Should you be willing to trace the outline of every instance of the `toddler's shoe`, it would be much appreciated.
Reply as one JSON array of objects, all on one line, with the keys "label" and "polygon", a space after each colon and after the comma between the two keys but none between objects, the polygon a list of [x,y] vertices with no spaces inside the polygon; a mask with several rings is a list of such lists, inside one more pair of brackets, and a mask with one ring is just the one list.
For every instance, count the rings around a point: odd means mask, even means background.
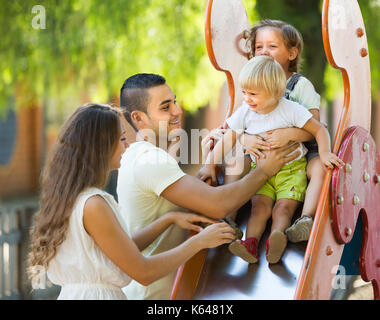
[{"label": "toddler's shoe", "polygon": [[296,220],[293,224],[293,225],[288,228],[287,228],[285,232],[290,242],[297,243],[297,242],[306,241],[309,239],[310,234],[313,224],[313,220],[311,217],[307,216],[302,216]]},{"label": "toddler's shoe", "polygon": [[267,261],[271,264],[277,263],[281,258],[286,247],[287,243],[287,238],[285,234],[283,232],[279,231],[275,231],[271,233],[266,242],[266,257]]},{"label": "toddler's shoe", "polygon": [[235,240],[234,242],[230,243],[229,248],[230,252],[235,255],[250,263],[254,263],[258,262],[258,258],[259,258],[257,253],[258,249],[258,241],[256,238],[250,237],[252,238],[248,238],[245,240]]}]

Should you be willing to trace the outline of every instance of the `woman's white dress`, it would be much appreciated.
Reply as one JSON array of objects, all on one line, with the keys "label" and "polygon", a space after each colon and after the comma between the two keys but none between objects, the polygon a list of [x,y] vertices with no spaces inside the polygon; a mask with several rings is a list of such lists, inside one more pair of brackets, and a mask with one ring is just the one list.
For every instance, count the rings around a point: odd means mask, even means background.
[{"label": "woman's white dress", "polygon": [[112,209],[123,229],[127,232],[123,221],[120,217],[118,205],[113,196],[97,188],[88,188],[78,196],[72,212],[65,240],[58,248],[56,255],[49,263],[47,271],[47,276],[51,282],[62,287],[58,299],[88,299],[92,300],[127,299],[121,289],[126,286],[132,279],[122,271],[104,254],[85,230],[83,224],[83,210],[86,200],[95,195],[99,195],[103,197]]}]

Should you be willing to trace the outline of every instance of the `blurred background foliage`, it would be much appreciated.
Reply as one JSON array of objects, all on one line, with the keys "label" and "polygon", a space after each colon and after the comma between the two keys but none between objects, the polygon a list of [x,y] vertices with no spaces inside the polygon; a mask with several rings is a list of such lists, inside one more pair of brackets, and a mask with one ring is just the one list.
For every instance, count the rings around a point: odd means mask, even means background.
[{"label": "blurred background foliage", "polygon": [[[164,75],[186,110],[194,111],[217,98],[221,86],[225,79],[223,74],[214,70],[208,59],[204,41],[204,17],[206,0],[90,0],[41,0],[37,2],[20,0],[0,0],[0,113],[0,117],[12,104],[8,102],[16,96],[16,106],[43,105],[49,122],[60,122],[80,104],[85,101],[117,103],[120,87],[127,77],[138,72],[152,72]],[[330,102],[343,89],[340,72],[328,66],[324,53],[321,32],[321,0],[243,0],[252,25],[261,18],[282,19],[294,25],[303,33],[305,45],[302,73],[312,80],[316,88]],[[359,0],[365,23],[368,40],[371,66],[373,99],[377,99],[380,86],[379,62],[380,50],[380,30],[378,26],[380,15],[380,0]],[[33,29],[32,20],[36,15],[31,9],[38,4],[46,9],[46,29]]]},{"label": "blurred background foliage", "polygon": [[8,105],[7,101],[15,94],[19,97],[17,105],[41,104],[46,105],[51,118],[62,118],[83,100],[102,102],[118,101],[119,90],[124,80],[129,76],[139,72],[150,72],[163,74],[176,93],[185,108],[192,111],[208,103],[212,92],[216,93],[224,79],[219,73],[215,72],[208,59],[204,43],[204,2],[197,0],[141,0],[137,1],[123,0],[104,1],[100,0],[39,0],[37,5],[42,5],[46,10],[46,29],[35,30],[32,26],[32,19],[37,15],[32,13],[33,1],[15,1],[1,0],[0,23],[0,108],[4,109]]}]

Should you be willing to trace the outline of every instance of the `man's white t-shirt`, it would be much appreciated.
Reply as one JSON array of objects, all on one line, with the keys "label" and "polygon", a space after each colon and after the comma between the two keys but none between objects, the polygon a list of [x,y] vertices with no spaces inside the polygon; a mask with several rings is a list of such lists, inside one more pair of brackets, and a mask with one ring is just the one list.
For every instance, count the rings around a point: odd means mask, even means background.
[{"label": "man's white t-shirt", "polygon": [[[226,121],[230,129],[237,131],[240,130],[243,132],[250,134],[258,134],[264,137],[266,136],[266,132],[274,129],[295,127],[302,128],[311,117],[312,119],[312,114],[301,105],[295,102],[282,98],[281,98],[277,107],[272,112],[265,114],[261,114],[251,110],[248,104],[244,102]],[[292,161],[295,161],[304,156],[307,152],[306,147],[300,142],[300,147],[301,155]],[[253,156],[251,160],[255,161]]]},{"label": "man's white t-shirt", "polygon": [[[132,235],[137,231],[160,217],[169,211],[181,210],[181,208],[170,202],[161,196],[162,191],[185,175],[174,158],[161,148],[158,148],[148,142],[142,141],[133,143],[125,152],[122,157],[121,166],[118,172],[117,191],[119,205],[121,210],[121,214],[127,226],[129,234]],[[151,299],[165,300],[169,298],[176,273],[174,272],[169,275],[155,282],[148,286],[142,286],[134,280],[126,287],[123,290],[128,299],[136,300]],[[187,232],[176,225],[172,225],[147,248],[142,252],[145,256],[149,256],[169,250],[177,246],[186,239]]]}]

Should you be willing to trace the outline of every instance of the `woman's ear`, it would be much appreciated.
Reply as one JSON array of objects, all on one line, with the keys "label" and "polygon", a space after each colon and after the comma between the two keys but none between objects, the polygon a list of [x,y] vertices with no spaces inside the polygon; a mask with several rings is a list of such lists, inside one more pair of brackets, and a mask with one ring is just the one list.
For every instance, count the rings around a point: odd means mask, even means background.
[{"label": "woman's ear", "polygon": [[289,54],[289,60],[292,61],[297,58],[299,51],[297,47],[292,47],[291,49],[290,47]]}]

